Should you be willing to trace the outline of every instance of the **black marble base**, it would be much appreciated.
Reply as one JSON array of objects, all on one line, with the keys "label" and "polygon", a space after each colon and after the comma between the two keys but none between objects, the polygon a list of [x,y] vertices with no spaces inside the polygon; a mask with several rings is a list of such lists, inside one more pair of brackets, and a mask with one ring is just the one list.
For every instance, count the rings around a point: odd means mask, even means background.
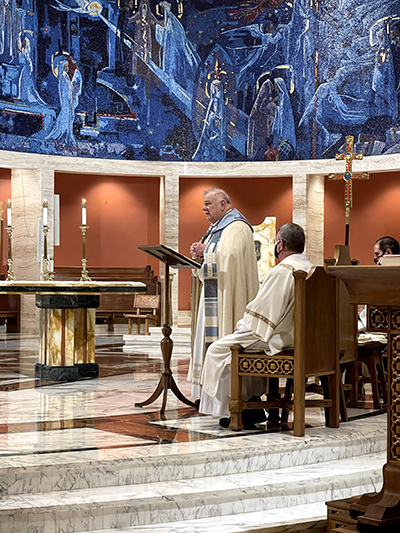
[{"label": "black marble base", "polygon": [[71,382],[86,378],[97,378],[99,375],[99,367],[97,363],[79,364],[72,366],[51,366],[38,363],[35,366],[35,379],[43,381],[66,381]]},{"label": "black marble base", "polygon": [[88,363],[84,364],[75,364],[74,366],[78,369],[81,380],[83,378],[90,378],[94,379],[99,377],[99,365],[96,363]]},{"label": "black marble base", "polygon": [[41,364],[37,363],[35,366],[35,379],[38,379],[42,381],[76,381],[80,379],[79,370],[73,366],[62,366],[58,367]]},{"label": "black marble base", "polygon": [[57,294],[36,294],[36,307],[40,308],[55,309],[66,309],[89,308],[95,308],[99,307],[100,301],[99,295]]}]

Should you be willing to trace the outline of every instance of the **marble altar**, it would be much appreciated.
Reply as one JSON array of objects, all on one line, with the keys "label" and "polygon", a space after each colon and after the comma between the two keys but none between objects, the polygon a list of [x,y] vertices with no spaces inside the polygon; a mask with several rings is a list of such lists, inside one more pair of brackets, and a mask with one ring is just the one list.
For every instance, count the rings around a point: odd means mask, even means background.
[{"label": "marble altar", "polygon": [[32,294],[36,296],[36,307],[40,309],[39,325],[40,337],[40,362],[35,365],[35,378],[46,381],[74,381],[84,378],[96,378],[99,374],[98,366],[95,361],[95,310],[100,304],[100,294],[108,293],[121,294],[147,291],[146,284],[139,282],[107,282],[93,281],[89,282],[59,281],[5,281],[0,284],[0,293]]}]

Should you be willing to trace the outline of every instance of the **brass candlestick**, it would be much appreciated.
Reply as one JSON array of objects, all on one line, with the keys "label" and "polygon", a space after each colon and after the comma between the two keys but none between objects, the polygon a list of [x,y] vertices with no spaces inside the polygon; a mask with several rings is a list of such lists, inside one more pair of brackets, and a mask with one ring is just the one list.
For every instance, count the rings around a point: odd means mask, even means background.
[{"label": "brass candlestick", "polygon": [[82,269],[80,281],[91,281],[91,279],[88,272],[86,267],[87,263],[86,254],[86,232],[89,226],[85,225],[81,225],[80,228],[82,232],[83,242],[83,250],[82,265]]},{"label": "brass candlestick", "polygon": [[54,273],[50,271],[50,259],[48,258],[47,241],[47,237],[49,229],[50,228],[46,225],[43,226],[44,246],[43,268],[42,280],[45,281],[53,281],[54,279]]},{"label": "brass candlestick", "polygon": [[16,279],[15,275],[13,271],[12,248],[12,244],[11,240],[13,227],[10,224],[8,227],[7,225],[8,241],[8,250],[7,271],[7,276],[6,281],[16,281]]}]

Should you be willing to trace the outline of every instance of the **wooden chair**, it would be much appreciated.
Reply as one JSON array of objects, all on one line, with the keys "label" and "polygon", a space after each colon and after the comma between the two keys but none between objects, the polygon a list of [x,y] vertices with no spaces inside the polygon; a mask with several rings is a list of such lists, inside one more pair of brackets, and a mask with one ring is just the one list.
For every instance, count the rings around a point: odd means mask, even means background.
[{"label": "wooden chair", "polygon": [[[323,267],[315,267],[308,277],[304,271],[294,271],[295,283],[294,316],[294,350],[285,350],[274,356],[270,356],[263,353],[243,353],[241,345],[232,345],[231,380],[231,396],[230,407],[231,417],[230,430],[242,430],[242,410],[263,408],[268,410],[281,408],[292,410],[294,418],[294,436],[303,436],[305,432],[305,407],[324,407],[328,427],[339,427],[339,386],[340,376],[337,343],[336,312],[336,280],[328,276]],[[242,379],[243,375],[271,378],[293,379],[294,389],[293,397],[288,394],[275,400],[244,402],[242,398]],[[305,399],[306,377],[318,376],[324,388],[324,399]]]},{"label": "wooden chair", "polygon": [[[379,342],[370,342],[366,344],[360,344],[358,347],[358,370],[359,376],[362,372],[362,363],[364,363],[368,370],[370,377],[363,375],[360,376],[360,385],[367,383],[371,383],[372,387],[372,393],[374,409],[386,409],[387,403],[387,384],[385,368],[382,353],[386,346]],[[383,405],[379,402],[382,395]],[[381,394],[380,396],[378,383],[380,386]]]},{"label": "wooden chair", "polygon": [[160,295],[134,294],[134,307],[135,311],[132,313],[124,313],[124,317],[128,319],[128,335],[132,334],[132,322],[136,322],[137,330],[138,335],[140,332],[140,327],[141,319],[144,319],[145,329],[145,334],[149,335],[149,323],[152,322],[156,324],[158,320],[159,309],[160,305]]}]

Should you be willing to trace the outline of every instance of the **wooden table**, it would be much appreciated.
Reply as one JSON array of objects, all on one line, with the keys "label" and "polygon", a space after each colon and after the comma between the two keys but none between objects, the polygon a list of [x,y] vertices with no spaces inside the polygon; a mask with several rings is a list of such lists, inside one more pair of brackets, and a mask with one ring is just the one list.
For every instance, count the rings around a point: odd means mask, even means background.
[{"label": "wooden table", "polygon": [[88,282],[68,281],[0,281],[0,293],[13,294],[31,294],[36,296],[36,305],[40,310],[39,332],[40,336],[40,362],[35,365],[35,378],[46,381],[74,381],[84,378],[96,378],[99,374],[98,366],[95,362],[95,311],[99,304],[100,294],[120,294],[146,292],[146,284],[139,282],[110,282],[92,281]]},{"label": "wooden table", "polygon": [[375,330],[387,333],[388,337],[388,431],[387,462],[384,466],[383,473],[384,484],[382,490],[377,494],[364,494],[351,508],[357,518],[360,531],[400,531],[400,267],[384,266],[361,266],[357,265],[328,267],[328,272],[342,279],[346,284],[350,297],[350,302],[356,304],[366,304],[373,307],[372,311]]}]

